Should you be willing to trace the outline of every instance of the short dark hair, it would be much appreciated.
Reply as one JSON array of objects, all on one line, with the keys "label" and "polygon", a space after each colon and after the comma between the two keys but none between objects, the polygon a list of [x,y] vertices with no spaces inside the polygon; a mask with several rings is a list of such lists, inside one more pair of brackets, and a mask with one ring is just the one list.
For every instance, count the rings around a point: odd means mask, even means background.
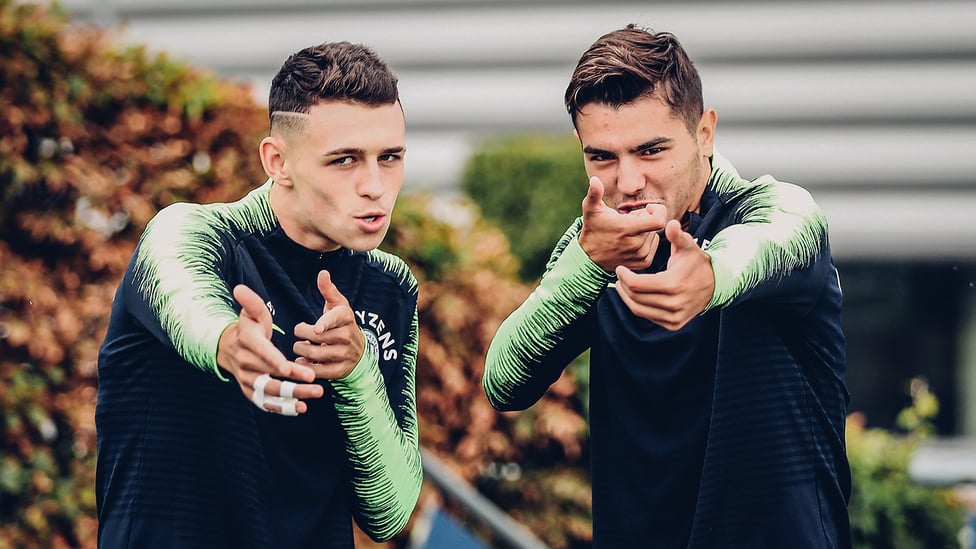
[{"label": "short dark hair", "polygon": [[269,101],[269,116],[274,126],[276,113],[308,113],[311,107],[323,100],[351,101],[371,105],[393,104],[399,100],[397,84],[398,80],[384,61],[366,46],[347,42],[329,42],[303,49],[289,56],[271,82]]},{"label": "short dark hair", "polygon": [[675,36],[666,32],[653,32],[632,24],[602,36],[583,53],[573,73],[565,94],[565,104],[575,127],[579,110],[589,103],[600,103],[616,108],[641,98],[656,94],[671,108],[675,115],[680,116],[694,133],[703,112],[702,84],[697,69]]}]

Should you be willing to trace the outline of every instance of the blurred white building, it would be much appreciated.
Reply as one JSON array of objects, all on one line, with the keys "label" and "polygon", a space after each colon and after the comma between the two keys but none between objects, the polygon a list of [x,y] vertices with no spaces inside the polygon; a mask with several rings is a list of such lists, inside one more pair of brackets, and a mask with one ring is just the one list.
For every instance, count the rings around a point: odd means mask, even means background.
[{"label": "blurred white building", "polygon": [[[878,345],[899,345],[922,333],[916,343],[906,361],[943,361],[940,386],[948,388],[955,430],[976,434],[976,293],[965,281],[976,272],[976,15],[976,2],[946,0],[918,1],[712,1],[401,0],[61,0],[61,4],[76,20],[121,28],[124,39],[253,84],[256,97],[265,102],[270,79],[288,54],[305,46],[325,41],[344,40],[368,44],[388,61],[399,77],[408,127],[407,189],[453,193],[467,155],[480,139],[506,133],[538,131],[572,132],[561,98],[573,66],[584,49],[602,34],[631,22],[675,33],[695,60],[704,82],[706,103],[719,112],[718,148],[749,178],[767,173],[809,188],[828,214],[835,257],[841,262],[881,266],[854,281],[871,296],[866,305],[929,299],[917,288],[890,296],[870,285],[886,283],[885,265],[927,265],[941,275],[927,282],[925,274],[897,275],[926,284],[945,284],[949,304],[959,305],[950,323],[925,326],[936,315],[923,308],[901,311],[905,324],[890,326]],[[874,358],[879,363],[862,384],[884,383],[885,358]],[[924,335],[954,330],[945,342]]]}]

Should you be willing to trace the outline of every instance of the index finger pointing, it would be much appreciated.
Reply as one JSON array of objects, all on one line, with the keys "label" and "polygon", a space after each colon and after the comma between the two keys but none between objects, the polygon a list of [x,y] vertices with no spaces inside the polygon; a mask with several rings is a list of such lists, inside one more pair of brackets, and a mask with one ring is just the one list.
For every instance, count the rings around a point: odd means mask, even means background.
[{"label": "index finger pointing", "polygon": [[659,287],[660,273],[637,273],[624,266],[618,266],[615,271],[617,278],[617,286],[629,292],[635,292],[645,294],[659,292]]},{"label": "index finger pointing", "polygon": [[582,208],[584,213],[588,211],[594,211],[599,209],[604,206],[603,199],[605,188],[601,179],[596,176],[590,177],[587,192],[582,204]]},{"label": "index finger pointing", "polygon": [[251,319],[263,323],[267,320],[270,324],[270,314],[263,300],[254,290],[243,284],[238,284],[233,289],[233,295],[235,299],[242,307],[242,313]]},{"label": "index finger pointing", "polygon": [[314,371],[309,367],[300,365],[288,360],[280,350],[272,344],[270,340],[264,340],[257,347],[253,349],[253,353],[266,365],[264,368],[271,368],[273,375],[308,382],[314,381],[315,377]]},{"label": "index finger pointing", "polygon": [[319,272],[317,279],[317,286],[326,303],[323,312],[327,312],[330,308],[341,305],[348,305],[348,300],[340,291],[332,280],[331,275],[326,269]]},{"label": "index finger pointing", "polygon": [[644,211],[641,211],[620,216],[623,227],[624,235],[631,236],[662,231],[666,225],[666,220],[658,212],[652,213]]}]

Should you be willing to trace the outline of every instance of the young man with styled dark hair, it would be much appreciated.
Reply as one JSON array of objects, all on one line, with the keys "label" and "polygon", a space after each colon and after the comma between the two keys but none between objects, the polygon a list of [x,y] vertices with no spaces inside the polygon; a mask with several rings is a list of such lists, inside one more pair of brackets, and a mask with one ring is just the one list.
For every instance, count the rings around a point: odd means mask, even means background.
[{"label": "young man with styled dark hair", "polygon": [[259,154],[269,180],[237,202],[222,204],[174,204],[160,211],[145,230],[119,288],[99,358],[97,498],[101,548],[353,548],[352,518],[373,539],[388,540],[403,529],[416,503],[422,482],[414,389],[418,331],[416,281],[403,260],[375,249],[384,238],[403,177],[405,129],[395,76],[375,53],[363,46],[339,42],[306,48],[290,56],[270,84],[270,135],[260,143]]},{"label": "young man with styled dark hair", "polygon": [[590,179],[582,211],[557,244],[538,288],[501,326],[489,349],[483,383],[489,399],[498,410],[518,410],[533,405],[575,357],[590,348],[590,419],[594,548],[843,548],[851,545],[847,507],[851,481],[845,448],[845,342],[840,320],[843,293],[831,258],[826,218],[807,190],[766,176],[746,181],[714,148],[717,112],[703,107],[701,80],[693,64],[674,35],[630,26],[602,36],[581,56],[565,95]]}]

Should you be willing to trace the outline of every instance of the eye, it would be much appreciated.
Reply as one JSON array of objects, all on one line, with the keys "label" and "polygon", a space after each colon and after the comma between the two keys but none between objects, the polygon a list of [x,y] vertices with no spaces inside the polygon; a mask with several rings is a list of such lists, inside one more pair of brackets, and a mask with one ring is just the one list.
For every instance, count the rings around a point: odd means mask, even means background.
[{"label": "eye", "polygon": [[379,156],[378,158],[380,162],[396,162],[402,159],[402,153],[391,153],[385,154]]},{"label": "eye", "polygon": [[605,162],[613,160],[613,156],[608,154],[598,153],[589,155],[589,162]]},{"label": "eye", "polygon": [[662,148],[653,147],[641,150],[641,156],[653,156],[658,154],[666,150]]},{"label": "eye", "polygon": [[350,165],[355,161],[355,157],[351,156],[345,156],[336,159],[330,162],[331,165],[344,166]]}]

